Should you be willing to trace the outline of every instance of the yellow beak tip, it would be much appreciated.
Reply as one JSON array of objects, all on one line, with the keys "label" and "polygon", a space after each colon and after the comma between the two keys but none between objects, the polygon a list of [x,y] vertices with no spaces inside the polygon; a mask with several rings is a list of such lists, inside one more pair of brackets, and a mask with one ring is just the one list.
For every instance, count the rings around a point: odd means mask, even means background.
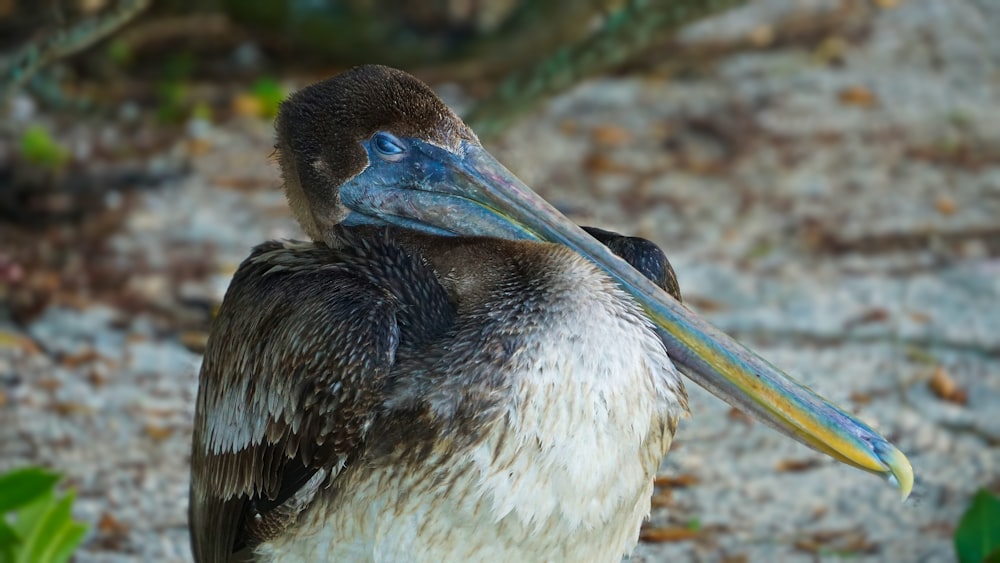
[{"label": "yellow beak tip", "polygon": [[908,498],[912,490],[914,483],[914,475],[911,463],[901,451],[894,447],[888,452],[882,456],[882,460],[888,471],[888,480],[895,485],[901,496],[901,500],[904,501]]}]

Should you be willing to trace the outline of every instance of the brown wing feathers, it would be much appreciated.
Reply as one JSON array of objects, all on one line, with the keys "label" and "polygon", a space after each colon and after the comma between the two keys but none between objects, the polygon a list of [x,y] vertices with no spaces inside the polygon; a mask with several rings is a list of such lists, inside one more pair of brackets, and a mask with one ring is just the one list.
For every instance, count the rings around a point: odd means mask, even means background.
[{"label": "brown wing feathers", "polygon": [[[416,332],[420,323],[446,324],[450,308],[432,273],[386,240],[376,239],[337,251],[314,243],[267,243],[258,247],[237,272],[217,317],[202,368],[192,463],[191,517],[196,559],[216,562],[244,543],[252,544],[267,538],[251,537],[276,526],[259,526],[260,518],[289,516],[278,509],[321,469],[333,475],[358,452],[365,428],[375,415],[400,339],[400,323],[406,332]],[[446,302],[429,313],[433,320],[414,321],[415,304],[400,302],[433,294]]]}]

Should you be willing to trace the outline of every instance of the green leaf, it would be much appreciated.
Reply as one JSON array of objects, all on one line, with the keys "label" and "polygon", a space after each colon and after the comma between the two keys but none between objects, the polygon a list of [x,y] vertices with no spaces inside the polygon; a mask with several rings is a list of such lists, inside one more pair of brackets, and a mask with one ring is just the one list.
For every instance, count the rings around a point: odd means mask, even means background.
[{"label": "green leaf", "polygon": [[54,490],[48,490],[41,496],[16,511],[16,516],[12,523],[12,527],[22,540],[23,543],[29,535],[37,528],[47,512],[54,499]]},{"label": "green leaf", "polygon": [[961,519],[955,533],[954,539],[956,552],[958,559],[961,563],[975,563],[1000,561],[1000,500],[986,490],[980,489],[973,498],[969,507]]},{"label": "green leaf", "polygon": [[168,80],[160,83],[156,86],[157,109],[157,118],[162,123],[176,123],[185,119],[188,112],[188,94],[186,86],[178,80]]},{"label": "green leaf", "polygon": [[133,54],[131,47],[127,42],[121,39],[112,39],[108,44],[106,50],[106,55],[116,64],[122,67],[128,66],[132,62]]},{"label": "green leaf", "polygon": [[48,560],[56,563],[64,563],[68,561],[77,547],[81,544],[86,535],[88,528],[85,524],[74,522],[64,528],[59,536],[53,542],[53,547],[49,550],[52,558]]},{"label": "green leaf", "polygon": [[45,129],[39,126],[32,126],[22,134],[20,148],[23,156],[29,163],[50,167],[59,166],[65,159],[65,150],[61,148]]},{"label": "green leaf", "polygon": [[55,495],[51,491],[41,499],[19,511],[14,523],[23,540],[22,544],[16,551],[15,563],[31,563],[39,560],[37,556],[46,540],[43,534],[56,504]]},{"label": "green leaf", "polygon": [[276,80],[268,78],[261,78],[254,83],[251,90],[253,97],[257,99],[261,107],[261,117],[273,118],[277,115],[280,104],[285,97],[285,93],[281,86]]},{"label": "green leaf", "polygon": [[200,119],[208,122],[212,122],[213,114],[212,109],[210,105],[204,102],[199,102],[193,107],[191,114],[192,118]]},{"label": "green leaf", "polygon": [[160,75],[171,81],[179,81],[188,79],[194,72],[197,66],[197,60],[192,52],[178,52],[168,57],[164,63]]},{"label": "green leaf", "polygon": [[13,471],[0,476],[0,505],[4,506],[0,514],[0,562],[29,563],[41,562],[66,563],[87,534],[87,526],[73,520],[71,512],[75,496],[72,492],[57,496],[53,488],[61,476],[41,468],[30,467]]},{"label": "green leaf", "polygon": [[50,168],[56,168],[63,165],[69,158],[69,151],[55,141],[46,129],[36,125],[27,128],[21,136],[20,149],[23,158],[30,163]]},{"label": "green leaf", "polygon": [[36,558],[30,560],[35,561],[42,561],[60,563],[67,561],[75,548],[82,540],[87,530],[86,526],[73,521],[71,513],[72,503],[75,497],[74,493],[69,492],[58,501],[50,515],[47,525],[42,531],[40,537],[45,540]]},{"label": "green leaf", "polygon": [[21,541],[19,537],[13,529],[0,517],[0,562],[6,562],[13,561],[15,557],[15,549],[20,545]]},{"label": "green leaf", "polygon": [[20,554],[20,559],[25,563],[41,561],[50,561],[51,555],[49,551],[54,539],[58,537],[64,527],[72,524],[71,507],[74,496],[73,494],[66,494],[60,498],[52,500],[47,506],[43,516],[31,532],[25,539],[25,544]]},{"label": "green leaf", "polygon": [[29,467],[11,471],[0,476],[0,513],[6,513],[31,503],[50,491],[59,479],[59,475],[41,468],[33,467]]}]

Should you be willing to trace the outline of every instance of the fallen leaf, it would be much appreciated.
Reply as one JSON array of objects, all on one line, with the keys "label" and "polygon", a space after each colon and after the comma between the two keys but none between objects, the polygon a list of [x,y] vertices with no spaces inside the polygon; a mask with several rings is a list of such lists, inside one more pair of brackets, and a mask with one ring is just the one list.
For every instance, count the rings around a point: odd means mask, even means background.
[{"label": "fallen leaf", "polygon": [[774,41],[776,35],[773,27],[769,25],[759,25],[749,32],[748,39],[752,45],[757,48],[764,48],[770,46]]},{"label": "fallen leaf", "polygon": [[51,409],[56,413],[63,416],[78,414],[89,415],[94,413],[94,409],[90,406],[79,403],[68,401],[64,402],[56,402],[51,405]]},{"label": "fallen leaf", "polygon": [[605,124],[594,127],[591,133],[592,138],[597,144],[607,146],[618,146],[628,143],[632,138],[632,134],[626,129],[616,125]]},{"label": "fallen leaf", "polygon": [[175,431],[170,427],[147,424],[144,428],[145,433],[154,440],[161,441],[172,436]]},{"label": "fallen leaf", "polygon": [[182,344],[189,350],[196,353],[203,354],[207,345],[208,333],[203,331],[185,331],[180,334],[179,339]]},{"label": "fallen leaf", "polygon": [[210,152],[213,148],[212,144],[209,140],[197,138],[195,139],[189,139],[185,145],[188,155],[193,156],[201,156]]},{"label": "fallen leaf", "polygon": [[0,348],[15,348],[33,354],[40,352],[39,348],[35,342],[29,338],[16,332],[0,330]]},{"label": "fallen leaf", "polygon": [[686,488],[695,485],[699,483],[699,478],[693,474],[678,474],[680,475],[658,476],[654,478],[654,486],[664,488]]},{"label": "fallen leaf", "polygon": [[685,295],[685,303],[704,313],[717,312],[726,309],[726,305],[722,302],[697,295],[693,295],[689,296]]},{"label": "fallen leaf", "polygon": [[104,369],[95,369],[88,370],[87,376],[88,380],[93,386],[98,387],[102,386],[108,382],[110,378],[107,373]]},{"label": "fallen leaf", "polygon": [[[172,415],[175,411],[174,409],[167,407],[145,407],[134,409],[134,413],[143,415],[151,419],[163,419]],[[151,422],[148,426],[155,426]]]},{"label": "fallen leaf", "polygon": [[821,465],[821,461],[814,459],[810,459],[798,460],[789,459],[778,462],[775,468],[777,472],[801,472],[813,469]]},{"label": "fallen leaf", "polygon": [[935,202],[935,207],[940,214],[948,216],[955,214],[957,210],[957,205],[954,199],[946,195],[940,195]]},{"label": "fallen leaf", "polygon": [[43,377],[38,380],[36,384],[38,388],[47,391],[51,392],[59,389],[62,385],[61,381],[57,379],[50,377]]},{"label": "fallen leaf", "polygon": [[814,51],[814,58],[818,61],[825,64],[843,60],[845,54],[848,48],[848,43],[842,37],[836,36],[831,36],[823,40]]},{"label": "fallen leaf", "polygon": [[841,90],[838,94],[838,100],[845,105],[852,105],[862,107],[873,107],[878,104],[878,100],[875,94],[869,89],[863,86],[852,86]]},{"label": "fallen leaf", "polygon": [[840,530],[838,531],[818,531],[795,541],[794,545],[797,549],[813,553],[828,552],[832,551],[840,553],[871,553],[877,550],[877,544],[869,541],[864,531],[858,530]]},{"label": "fallen leaf", "polygon": [[691,540],[698,537],[699,532],[685,527],[678,527],[669,526],[665,527],[644,527],[640,532],[639,540],[644,542],[657,543],[674,542]]},{"label": "fallen leaf", "polygon": [[932,392],[940,399],[950,402],[963,405],[967,404],[967,392],[959,386],[943,367],[939,366],[934,369],[928,384]]},{"label": "fallen leaf", "polygon": [[98,523],[98,530],[103,533],[113,535],[123,535],[129,531],[129,527],[124,523],[115,518],[109,512],[103,512]]},{"label": "fallen leaf", "polygon": [[583,166],[589,173],[621,173],[628,172],[627,168],[616,161],[606,154],[600,153],[592,153],[584,158]]},{"label": "fallen leaf", "polygon": [[89,348],[77,353],[64,356],[60,359],[60,363],[67,368],[74,369],[94,361],[100,359],[100,355],[92,348]]},{"label": "fallen leaf", "polygon": [[866,310],[854,317],[847,320],[844,325],[845,330],[861,325],[884,322],[890,318],[890,314],[888,310],[883,308],[875,307]]},{"label": "fallen leaf", "polygon": [[672,491],[670,489],[666,489],[655,494],[651,497],[651,507],[656,508],[665,508],[673,505]]},{"label": "fallen leaf", "polygon": [[242,93],[234,96],[231,105],[232,109],[235,114],[245,117],[251,117],[255,118],[259,116],[263,113],[263,105],[261,101],[258,97],[248,94]]},{"label": "fallen leaf", "polygon": [[240,192],[246,192],[253,191],[268,185],[266,181],[258,177],[246,176],[222,176],[212,178],[210,181],[212,185],[220,188],[229,189]]},{"label": "fallen leaf", "polygon": [[126,337],[126,341],[129,343],[136,343],[145,342],[149,340],[149,336],[143,333],[137,332],[130,332]]},{"label": "fallen leaf", "polygon": [[560,121],[558,125],[559,130],[564,134],[568,136],[572,136],[578,133],[579,129],[578,125],[576,121],[571,119],[565,119]]},{"label": "fallen leaf", "polygon": [[870,403],[872,399],[872,394],[857,392],[853,392],[848,396],[851,401],[860,405],[865,405]]},{"label": "fallen leaf", "polygon": [[753,424],[753,419],[748,415],[742,411],[734,407],[730,407],[729,411],[727,413],[727,417],[731,420],[737,421],[747,425]]}]

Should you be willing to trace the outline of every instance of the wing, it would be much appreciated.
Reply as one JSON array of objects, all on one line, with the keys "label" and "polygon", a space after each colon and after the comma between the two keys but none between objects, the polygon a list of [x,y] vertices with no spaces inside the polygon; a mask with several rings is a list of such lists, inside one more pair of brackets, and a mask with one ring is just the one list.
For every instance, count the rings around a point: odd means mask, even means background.
[{"label": "wing", "polygon": [[195,560],[205,562],[228,561],[236,550],[253,546],[281,532],[359,449],[364,430],[371,421],[398,346],[397,299],[343,261],[337,252],[319,244],[270,242],[257,247],[236,273],[213,325],[201,371],[193,437],[190,523]]},{"label": "wing", "polygon": [[624,235],[598,228],[585,226],[581,228],[599,241],[645,276],[678,300],[682,300],[679,286],[676,275],[664,252],[654,243],[646,239]]}]

